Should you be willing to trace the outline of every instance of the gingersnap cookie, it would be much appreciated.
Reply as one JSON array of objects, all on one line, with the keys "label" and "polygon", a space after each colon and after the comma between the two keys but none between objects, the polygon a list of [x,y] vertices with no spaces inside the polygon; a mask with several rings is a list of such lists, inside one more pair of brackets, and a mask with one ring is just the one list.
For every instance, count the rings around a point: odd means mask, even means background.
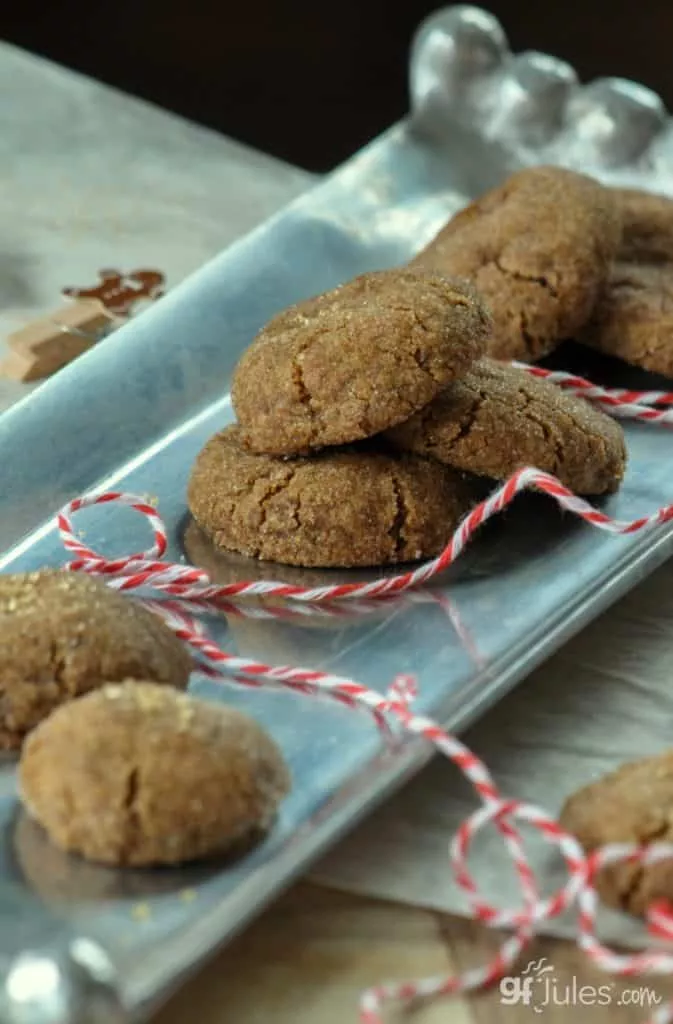
[{"label": "gingersnap cookie", "polygon": [[401,421],[430,401],[447,382],[462,374],[483,351],[491,323],[484,306],[469,285],[445,279],[437,274],[422,274],[403,269],[365,274],[350,282],[280,313],[261,331],[241,359],[234,374],[232,400],[247,446],[255,452],[279,455],[300,454],[325,446],[338,445],[369,437]]},{"label": "gingersnap cookie", "polygon": [[617,260],[645,260],[649,262],[662,262],[673,261],[673,201],[670,197],[634,189],[621,189],[615,188],[610,190],[615,200],[622,227],[621,239],[617,254]]},{"label": "gingersnap cookie", "polygon": [[132,600],[112,591],[100,581],[85,575],[55,569],[0,577],[0,749],[19,748],[25,735],[57,706],[107,682],[118,681],[130,676],[144,678],[182,689],[187,685],[191,668],[191,658],[179,640],[155,615]]},{"label": "gingersnap cookie", "polygon": [[[576,792],[567,800],[560,817],[561,825],[576,837],[587,853],[607,843],[634,843],[673,842],[673,750],[657,756],[629,763]],[[622,863],[603,868],[597,880],[598,891],[605,903],[637,915],[643,915],[652,901],[663,898],[673,902],[673,860],[665,860],[646,866]]]},{"label": "gingersnap cookie", "polygon": [[19,769],[20,796],[26,811],[44,828],[55,846],[105,864],[142,866],[174,864],[215,856],[235,847],[268,828],[289,788],[289,773],[277,745],[252,718],[228,706],[207,702],[152,683],[131,681],[105,687],[58,709],[29,736],[23,748]]},{"label": "gingersnap cookie", "polygon": [[609,190],[585,175],[551,166],[522,170],[454,216],[429,245],[412,262],[410,266],[471,279],[493,315],[493,331],[487,344],[488,354],[503,359],[537,360],[554,349],[557,343],[574,335],[588,320],[606,278],[619,241],[620,225],[615,202]]},{"label": "gingersnap cookie", "polygon": [[626,450],[622,429],[617,422],[582,399],[569,394],[550,382],[533,377],[524,370],[484,357],[474,364],[465,376],[452,384],[415,416],[387,432],[386,437],[399,449],[433,457],[454,468],[502,480],[524,466],[532,466],[555,475],[569,488],[581,494],[598,494],[616,490],[625,474]]},{"label": "gingersnap cookie", "polygon": [[665,197],[632,190],[614,190],[623,221],[622,241],[605,287],[592,316],[578,338],[584,344],[636,366],[673,378],[673,201]]},{"label": "gingersnap cookie", "polygon": [[419,559],[439,553],[475,499],[472,485],[456,473],[422,457],[370,449],[327,450],[310,458],[280,459],[247,451],[241,441],[241,429],[233,426],[211,438],[197,458],[189,481],[188,502],[191,514],[217,547],[266,560],[301,566],[341,567],[382,565]]}]

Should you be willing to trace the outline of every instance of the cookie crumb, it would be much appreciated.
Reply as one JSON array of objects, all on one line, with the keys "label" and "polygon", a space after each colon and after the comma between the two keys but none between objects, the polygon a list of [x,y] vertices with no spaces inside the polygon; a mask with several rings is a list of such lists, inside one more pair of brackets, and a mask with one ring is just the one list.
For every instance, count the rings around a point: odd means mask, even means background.
[{"label": "cookie crumb", "polygon": [[146,902],[142,902],[134,905],[131,910],[131,915],[133,919],[139,922],[143,922],[148,920],[151,918],[152,914],[150,905]]}]

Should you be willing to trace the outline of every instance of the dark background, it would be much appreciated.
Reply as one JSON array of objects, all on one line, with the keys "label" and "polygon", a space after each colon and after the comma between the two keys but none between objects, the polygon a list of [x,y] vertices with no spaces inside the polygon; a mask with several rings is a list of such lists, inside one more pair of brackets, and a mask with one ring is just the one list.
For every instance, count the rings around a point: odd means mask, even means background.
[{"label": "dark background", "polygon": [[[4,38],[210,126],[289,161],[317,171],[328,170],[404,113],[406,106],[406,72],[409,41],[420,20],[441,4],[419,0],[342,0],[337,4],[316,0],[240,0],[215,4],[214,0],[116,0],[112,5],[95,0],[40,0],[7,10],[8,0],[0,19]],[[612,73],[640,80],[660,93],[669,106],[673,107],[673,0],[584,0],[573,5],[567,0],[494,0],[486,6],[501,19],[514,49],[542,49],[572,62],[583,79]]]}]

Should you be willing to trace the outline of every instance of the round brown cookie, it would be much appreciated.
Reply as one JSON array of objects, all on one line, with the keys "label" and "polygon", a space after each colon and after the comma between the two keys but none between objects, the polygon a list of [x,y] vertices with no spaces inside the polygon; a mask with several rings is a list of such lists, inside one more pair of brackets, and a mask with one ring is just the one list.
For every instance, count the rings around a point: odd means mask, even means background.
[{"label": "round brown cookie", "polygon": [[404,419],[432,399],[445,384],[461,374],[483,352],[490,325],[488,314],[469,285],[405,269],[365,274],[340,287],[280,313],[262,330],[242,357],[233,376],[232,401],[247,444],[254,451],[278,455],[297,454],[328,445],[338,445],[371,436]]},{"label": "round brown cookie", "polygon": [[19,767],[20,796],[28,813],[42,825],[56,846],[98,862],[119,865],[175,864],[220,854],[268,828],[289,786],[289,773],[277,745],[255,721],[230,707],[203,701],[151,683],[128,681],[120,685],[110,685],[58,709],[26,739]]},{"label": "round brown cookie", "polygon": [[551,351],[559,342],[575,334],[588,319],[603,285],[619,241],[620,227],[613,195],[589,177],[559,168],[543,167],[521,171],[456,215],[435,238],[411,263],[412,267],[470,278],[493,314],[493,331],[487,344],[488,354],[499,358],[535,361]]},{"label": "round brown cookie", "polygon": [[27,574],[0,575],[0,749],[17,749],[25,735],[60,704],[108,682],[118,681],[127,677],[140,677],[183,689],[188,683],[192,661],[182,644],[158,617],[129,598],[111,590],[100,581],[85,575],[55,570],[46,570]]},{"label": "round brown cookie", "polygon": [[652,263],[618,262],[614,266],[604,293],[598,302],[591,320],[577,337],[579,341],[608,355],[619,358],[632,365],[673,378],[673,263]]},{"label": "round brown cookie", "polygon": [[532,377],[528,372],[485,357],[473,365],[464,378],[453,383],[432,402],[408,421],[387,432],[386,437],[399,449],[431,456],[448,465],[469,472],[502,480],[524,466],[532,466],[555,475],[568,487],[581,494],[597,494],[617,490],[625,473],[626,451],[622,429],[616,421],[581,399],[564,392],[551,382]]},{"label": "round brown cookie", "polygon": [[673,201],[665,197],[632,190],[614,190],[623,219],[623,233],[618,255],[603,292],[588,323],[578,337],[580,341],[598,350],[650,371],[673,377]]},{"label": "round brown cookie", "polygon": [[[658,756],[629,763],[576,792],[567,800],[560,817],[561,825],[576,837],[587,853],[607,843],[632,843],[673,842],[673,751],[668,751]],[[666,860],[645,867],[635,864],[618,864],[605,869],[599,874],[597,887],[602,899],[608,904],[638,915],[643,915],[652,901],[663,898],[673,902],[673,861]]]},{"label": "round brown cookie", "polygon": [[617,260],[646,260],[650,262],[673,261],[673,200],[665,196],[633,189],[611,189],[622,225],[621,240],[617,255]]},{"label": "round brown cookie", "polygon": [[189,482],[188,501],[192,515],[216,546],[266,560],[301,566],[343,567],[380,565],[413,560],[439,553],[474,500],[472,485],[457,474],[422,457],[369,450],[326,451],[313,457],[284,460],[248,452],[240,442],[240,429],[232,427],[212,437],[198,456]]}]

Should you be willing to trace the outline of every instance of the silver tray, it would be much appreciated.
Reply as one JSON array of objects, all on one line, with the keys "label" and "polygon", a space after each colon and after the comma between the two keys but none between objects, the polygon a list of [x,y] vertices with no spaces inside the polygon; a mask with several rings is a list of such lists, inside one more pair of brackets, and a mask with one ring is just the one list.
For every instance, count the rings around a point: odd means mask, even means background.
[{"label": "silver tray", "polygon": [[[299,200],[198,272],[158,304],[0,417],[0,569],[24,570],[65,560],[50,517],[67,499],[98,487],[154,494],[170,531],[172,559],[182,556],[186,480],[191,461],[206,438],[232,416],[226,388],[236,359],[264,321],[282,307],[363,271],[402,262],[430,238],[449,213],[523,163],[561,162],[588,170],[605,180],[673,191],[673,129],[659,99],[641,86],[614,79],[581,87],[568,65],[541,54],[510,55],[500,25],[482,10],[464,7],[442,10],[419,29],[411,58],[412,113]],[[168,871],[111,871],[59,854],[17,809],[13,765],[0,771],[0,1020],[5,1024],[92,1024],[141,1018],[214,947],[230,937],[315,857],[425,762],[430,751],[421,741],[385,746],[371,719],[322,699],[217,684],[195,675],[194,690],[244,707],[269,727],[291,763],[295,786],[271,835],[239,862]],[[339,619],[258,620],[227,616],[212,631],[220,643],[242,655],[330,670],[385,689],[397,672],[414,672],[420,684],[419,706],[455,730],[464,728],[574,632],[660,564],[673,551],[673,527],[617,539],[562,517],[550,500],[528,497],[486,530],[440,585],[426,594]],[[628,520],[670,501],[673,464],[667,431],[628,426],[630,466],[624,489],[605,504],[610,513]],[[147,546],[146,527],[128,509],[108,508],[82,512],[76,522],[92,546],[113,556]],[[630,385],[636,376],[607,362],[588,368],[597,376]],[[244,561],[226,563],[225,571],[245,578],[252,570]],[[341,579],[344,573],[309,574],[311,580]],[[28,976],[33,1004],[21,1004]],[[571,348],[560,359],[578,358]]]}]

